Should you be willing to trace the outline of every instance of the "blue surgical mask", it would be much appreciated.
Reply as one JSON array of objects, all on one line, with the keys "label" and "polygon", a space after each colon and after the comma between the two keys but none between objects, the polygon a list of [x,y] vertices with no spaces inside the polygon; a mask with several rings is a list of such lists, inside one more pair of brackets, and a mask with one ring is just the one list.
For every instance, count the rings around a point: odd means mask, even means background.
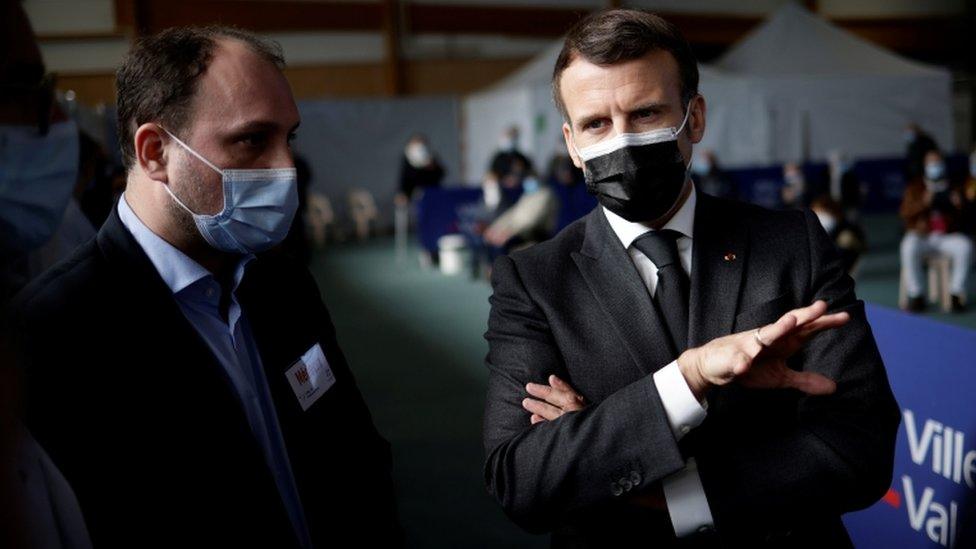
[{"label": "blue surgical mask", "polygon": [[167,132],[176,142],[209,167],[221,175],[224,202],[222,211],[214,215],[200,214],[192,211],[174,194],[167,183],[165,188],[175,202],[192,215],[197,228],[209,245],[218,250],[230,253],[257,253],[268,249],[283,241],[289,230],[298,207],[297,173],[295,168],[262,169],[220,169],[168,131]]},{"label": "blue surgical mask", "polygon": [[76,182],[79,163],[79,137],[77,125],[72,120],[51,125],[46,134],[41,135],[34,126],[0,126],[0,251],[26,253],[44,244],[59,226]]},{"label": "blue surgical mask", "polygon": [[523,182],[523,193],[528,194],[534,193],[539,190],[540,186],[539,182],[536,178],[532,177],[527,177]]},{"label": "blue surgical mask", "polygon": [[945,175],[945,166],[943,162],[931,162],[925,164],[925,178],[931,181],[937,181],[943,179]]}]

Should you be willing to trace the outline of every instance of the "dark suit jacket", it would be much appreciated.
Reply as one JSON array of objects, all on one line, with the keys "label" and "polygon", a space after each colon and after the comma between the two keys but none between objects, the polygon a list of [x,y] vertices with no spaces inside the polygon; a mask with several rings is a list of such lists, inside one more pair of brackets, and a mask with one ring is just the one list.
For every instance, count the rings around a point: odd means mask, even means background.
[{"label": "dark suit jacket", "polygon": [[[794,368],[819,372],[837,381],[838,392],[828,397],[807,397],[790,390],[750,390],[735,384],[710,390],[706,421],[678,444],[672,433],[651,375],[676,357],[653,302],[622,245],[599,207],[551,240],[496,261],[487,338],[489,377],[484,432],[487,459],[485,473],[488,488],[515,521],[531,532],[553,531],[553,546],[596,547],[667,547],[675,536],[666,515],[633,506],[626,500],[684,467],[685,457],[695,456],[717,531],[728,546],[839,547],[850,544],[839,515],[867,506],[883,495],[890,485],[896,432],[900,415],[861,303],[815,215],[796,211],[777,212],[699,194],[695,221],[690,306],[689,346],[699,346],[715,338],[768,324],[789,310],[824,298],[832,311],[849,311],[852,320],[844,328],[817,335],[791,363]],[[533,426],[521,404],[527,382],[545,383],[549,373],[563,377],[587,399],[588,408]]]},{"label": "dark suit jacket", "polygon": [[[97,237],[25,289],[17,301],[15,318],[25,366],[26,422],[75,490],[96,547],[141,546],[288,547],[297,543],[275,484],[225,371],[181,312],[170,291],[114,210]],[[313,540],[320,548],[351,539],[395,544],[400,532],[395,517],[389,445],[377,432],[337,341],[332,322],[309,273],[279,257],[260,256],[248,265],[238,295],[256,340]],[[337,381],[304,413],[285,377],[285,371],[313,344],[320,343]]]}]

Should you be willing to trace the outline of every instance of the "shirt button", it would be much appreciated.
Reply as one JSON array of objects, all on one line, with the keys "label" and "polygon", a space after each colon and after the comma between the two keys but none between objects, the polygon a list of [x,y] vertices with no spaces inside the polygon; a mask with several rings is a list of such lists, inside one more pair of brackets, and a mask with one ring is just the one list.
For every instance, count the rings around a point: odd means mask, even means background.
[{"label": "shirt button", "polygon": [[686,425],[682,425],[681,427],[680,425],[680,430],[681,434],[685,435],[689,433],[690,431],[690,427]]},{"label": "shirt button", "polygon": [[620,485],[615,482],[613,482],[612,484],[611,482],[612,494],[615,496],[619,496],[623,493],[623,489]]},{"label": "shirt button", "polygon": [[639,486],[642,480],[641,476],[638,472],[634,471],[632,471],[629,478],[631,482],[634,486]]},{"label": "shirt button", "polygon": [[208,288],[206,291],[206,296],[209,297],[213,297],[214,293],[214,289],[212,288]]}]

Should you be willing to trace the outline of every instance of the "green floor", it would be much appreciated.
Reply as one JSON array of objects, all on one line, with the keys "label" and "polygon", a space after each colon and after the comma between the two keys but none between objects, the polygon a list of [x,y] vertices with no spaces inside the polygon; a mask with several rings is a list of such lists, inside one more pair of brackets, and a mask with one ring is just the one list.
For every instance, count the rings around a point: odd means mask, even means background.
[{"label": "green floor", "polygon": [[[449,277],[419,267],[415,254],[407,261],[397,263],[392,240],[379,240],[364,244],[333,247],[315,257],[312,267],[338,330],[340,340],[381,432],[392,443],[401,517],[410,547],[544,547],[548,537],[527,535],[511,523],[485,491],[482,476],[483,451],[480,438],[486,375],[483,360],[488,348],[483,336],[486,326],[490,288],[486,282],[474,282],[465,277]],[[898,276],[898,222],[891,216],[869,218],[865,222],[874,251],[864,258],[858,276],[858,295],[866,300],[894,308],[897,304]],[[928,314],[936,320],[955,323],[976,329],[976,310],[962,315]]]},{"label": "green floor", "polygon": [[487,323],[489,286],[420,269],[414,254],[408,264],[396,265],[392,241],[386,240],[363,245],[334,248],[314,260],[313,269],[336,325],[340,341],[381,432],[392,444],[401,518],[410,547],[545,547],[549,538],[529,535],[510,522],[485,489],[482,475],[483,451],[480,436],[487,371],[482,363],[488,348],[483,336]]}]

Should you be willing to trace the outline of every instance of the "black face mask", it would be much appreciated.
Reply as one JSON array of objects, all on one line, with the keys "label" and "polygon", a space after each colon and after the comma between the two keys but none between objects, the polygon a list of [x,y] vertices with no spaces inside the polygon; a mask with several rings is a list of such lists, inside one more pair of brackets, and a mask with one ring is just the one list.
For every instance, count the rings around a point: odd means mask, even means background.
[{"label": "black face mask", "polygon": [[673,128],[665,128],[639,134],[622,134],[576,152],[584,162],[587,191],[594,195],[603,206],[626,220],[635,222],[659,219],[672,208],[679,198],[687,177],[687,166],[677,146],[677,136],[685,125],[688,115],[686,110],[685,119],[677,130]]}]

